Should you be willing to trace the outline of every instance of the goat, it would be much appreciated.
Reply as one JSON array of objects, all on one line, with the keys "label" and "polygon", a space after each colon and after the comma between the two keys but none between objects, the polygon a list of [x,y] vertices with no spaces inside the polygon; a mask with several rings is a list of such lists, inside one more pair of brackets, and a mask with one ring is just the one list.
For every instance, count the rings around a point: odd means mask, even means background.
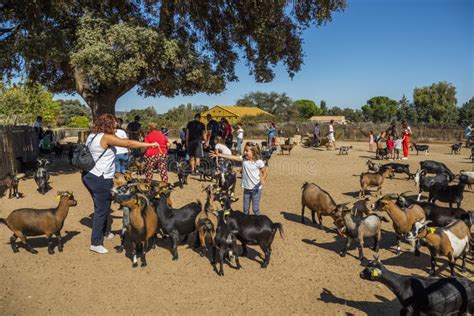
[{"label": "goat", "polygon": [[448,175],[448,179],[450,183],[455,177],[454,173],[443,163],[431,160],[420,161],[420,170],[424,170],[428,173],[433,173],[438,175],[443,173]]},{"label": "goat", "polygon": [[441,207],[433,203],[427,202],[411,201],[403,196],[404,195],[399,195],[397,199],[397,205],[403,208],[409,207],[410,205],[414,204],[418,205],[423,208],[425,214],[426,220],[430,220],[430,224],[427,226],[444,227],[456,220],[462,220],[469,227],[471,227],[473,222],[474,216],[474,212],[466,212],[464,209],[458,208]]},{"label": "goat", "polygon": [[412,151],[414,147],[418,155],[420,151],[425,152],[425,156],[429,155],[429,145],[423,144],[417,144],[413,142],[410,147],[410,148]]},{"label": "goat", "polygon": [[449,185],[442,183],[434,183],[432,187],[430,188],[428,201],[434,203],[438,200],[442,202],[448,203],[451,208],[453,203],[456,203],[457,207],[460,208],[462,203],[464,189],[468,182],[467,176],[463,175],[460,178],[459,183],[455,185]]},{"label": "goat", "polygon": [[280,147],[281,155],[283,155],[285,151],[288,151],[288,155],[292,154],[291,153],[292,148],[293,150],[294,145],[292,144],[281,144]]},{"label": "goat", "polygon": [[61,236],[61,230],[63,226],[69,210],[70,206],[76,206],[77,202],[74,198],[73,193],[66,192],[58,192],[59,205],[55,208],[47,209],[37,209],[25,208],[13,210],[6,219],[0,218],[0,222],[6,225],[13,233],[10,239],[10,244],[14,253],[17,253],[19,250],[15,239],[20,238],[26,247],[28,251],[34,254],[39,253],[27,242],[27,236],[35,236],[46,235],[48,242],[48,252],[50,255],[54,254],[54,247],[52,239],[52,234],[56,235],[58,242],[58,251],[63,252],[63,246]]},{"label": "goat", "polygon": [[190,166],[187,161],[179,161],[177,167],[177,174],[178,178],[179,186],[181,189],[186,185],[188,184],[187,180],[188,176],[191,172]]},{"label": "goat", "polygon": [[302,187],[302,201],[301,220],[304,225],[305,219],[304,215],[305,207],[308,207],[311,211],[312,219],[313,223],[317,224],[315,217],[315,213],[319,214],[318,215],[319,222],[318,226],[322,229],[323,227],[322,220],[322,216],[330,216],[335,220],[335,212],[337,207],[336,203],[329,193],[317,185],[313,183],[305,182]]},{"label": "goat", "polygon": [[36,160],[30,161],[25,162],[23,157],[21,156],[17,157],[16,158],[16,159],[19,163],[19,172],[20,172],[31,175],[37,167],[37,162]]},{"label": "goat", "polygon": [[[158,224],[158,218],[153,206],[145,195],[137,193],[138,194],[124,195],[118,195],[114,198],[123,207],[130,209],[130,220],[127,231],[127,235],[132,244],[132,251],[133,259],[132,267],[138,267],[137,254],[141,259],[141,267],[145,267],[147,265],[146,258],[146,252],[150,241],[152,242],[152,246],[154,246],[154,238],[156,235]],[[123,244],[118,248],[117,252],[122,252],[124,248]]]},{"label": "goat", "polygon": [[[214,212],[215,210],[213,205],[214,203],[214,193],[212,189],[212,186],[208,186],[205,190],[207,194],[207,199],[205,204],[203,208],[199,214],[197,214],[195,221],[196,230],[199,238],[200,246],[205,247],[209,244],[214,247],[214,242],[216,235],[216,230],[218,226],[218,219]],[[200,254],[203,255],[203,253]]]},{"label": "goat", "polygon": [[269,161],[274,151],[276,151],[276,148],[274,147],[270,148],[264,149],[261,151],[261,158],[265,163],[266,166],[268,166]]},{"label": "goat", "polygon": [[471,153],[470,158],[473,163],[474,161],[474,145],[471,145]]},{"label": "goat", "polygon": [[451,148],[451,154],[454,155],[452,154],[456,155],[460,155],[462,146],[462,145],[461,141],[460,143],[457,143],[450,146]]},{"label": "goat", "polygon": [[451,276],[455,276],[454,268],[457,258],[462,256],[462,272],[465,272],[465,259],[468,252],[471,238],[470,234],[470,230],[466,224],[461,220],[457,220],[445,227],[439,228],[427,227],[428,221],[421,220],[414,223],[410,234],[409,238],[414,239],[422,239],[425,243],[429,250],[431,255],[431,266],[430,275],[435,275],[436,263],[436,257],[440,255],[448,257]]},{"label": "goat", "polygon": [[349,150],[354,148],[351,146],[341,146],[339,149],[339,155],[348,155]]},{"label": "goat", "polygon": [[[397,255],[401,254],[400,253],[400,243],[401,237],[409,233],[414,223],[418,221],[424,220],[426,218],[425,214],[423,210],[420,206],[416,205],[412,205],[405,210],[400,209],[391,199],[391,195],[386,195],[378,200],[373,206],[373,209],[379,211],[384,211],[388,214],[392,221],[397,240]],[[414,241],[410,240],[411,250],[415,249],[415,255],[419,254],[418,248],[419,246],[418,244],[414,245]]]},{"label": "goat", "polygon": [[381,167],[381,166],[382,165],[378,164],[373,163],[369,158],[366,163],[368,168],[368,172],[369,171],[379,172]]},{"label": "goat", "polygon": [[387,270],[377,259],[370,262],[367,266],[360,274],[360,278],[371,281],[377,281],[386,285],[396,296],[402,307],[400,311],[400,315],[461,315],[474,313],[474,283],[466,278],[424,278],[416,276],[403,276]]},{"label": "goat", "polygon": [[369,196],[367,198],[355,201],[352,205],[351,212],[352,215],[357,216],[365,215],[367,216],[371,214],[372,214],[372,209]]},{"label": "goat", "polygon": [[461,177],[461,175],[465,175],[467,178],[467,185],[468,183],[470,190],[471,188],[471,187],[474,183],[474,171],[467,171],[461,170],[459,174]]},{"label": "goat", "polygon": [[378,253],[381,236],[381,221],[389,222],[385,217],[375,214],[371,214],[363,218],[357,217],[351,214],[351,209],[341,206],[339,206],[337,212],[338,216],[340,220],[336,220],[338,233],[346,236],[345,248],[340,253],[341,257],[345,256],[352,239],[357,239],[358,243],[359,255],[358,259],[362,261],[364,257],[363,251],[364,243],[364,238],[369,237],[374,237],[374,245],[373,250]]},{"label": "goat", "polygon": [[381,160],[387,159],[388,153],[388,149],[386,148],[377,148],[376,153],[376,159]]},{"label": "goat", "polygon": [[359,195],[359,197],[365,197],[365,191],[368,187],[372,186],[376,186],[377,188],[376,195],[377,197],[379,193],[382,194],[382,186],[386,177],[393,176],[394,174],[393,169],[389,168],[386,168],[376,173],[361,173],[360,178],[360,183],[361,189]]},{"label": "goat", "polygon": [[261,149],[266,148],[268,148],[268,142],[266,141],[262,141],[261,144]]},{"label": "goat", "polygon": [[38,187],[38,191],[42,194],[44,195],[50,187],[49,188],[48,182],[50,178],[50,176],[48,172],[45,167],[50,162],[44,159],[38,159],[38,169],[35,171],[34,176],[35,181]]},{"label": "goat", "polygon": [[[167,200],[170,195],[170,191],[162,191],[156,197],[158,198],[158,202],[156,206],[156,211],[161,228],[163,232],[171,237],[172,247],[172,260],[178,260],[178,253],[177,248],[182,236],[187,240],[189,234],[193,233],[195,230],[195,222],[197,214],[201,211],[201,207],[200,203],[190,203],[178,209],[169,207]],[[195,245],[197,245],[198,238]]]},{"label": "goat", "polygon": [[421,193],[424,192],[429,192],[432,186],[436,183],[441,183],[447,185],[448,185],[449,179],[449,175],[447,174],[442,173],[437,175],[433,177],[429,176],[426,176],[426,170],[417,170],[414,177],[415,185],[418,185],[419,189],[419,193],[417,199],[417,201],[419,201],[421,197]]},{"label": "goat", "polygon": [[281,237],[283,238],[283,228],[281,223],[274,223],[266,215],[253,215],[245,214],[241,212],[232,210],[231,205],[231,200],[229,196],[225,194],[220,194],[220,201],[224,211],[219,211],[219,216],[226,224],[230,225],[232,229],[237,231],[236,237],[241,242],[243,250],[242,256],[247,256],[247,245],[259,245],[264,253],[264,259],[261,265],[261,268],[265,268],[269,265],[272,249],[272,245],[277,229],[279,232]]},{"label": "goat", "polygon": [[382,169],[391,168],[396,173],[403,173],[407,175],[408,176],[408,180],[412,179],[414,176],[414,175],[410,173],[409,165],[408,164],[392,163],[388,163],[381,166],[381,171]]},{"label": "goat", "polygon": [[233,230],[230,224],[226,224],[221,218],[217,227],[217,232],[214,241],[215,246],[213,248],[213,264],[217,263],[216,262],[217,251],[219,255],[219,261],[220,267],[218,273],[219,276],[224,276],[223,263],[226,256],[231,260],[235,256],[236,268],[241,269],[240,263],[237,250],[236,238],[237,230]]},{"label": "goat", "polygon": [[8,198],[16,197],[18,199],[20,198],[20,194],[18,191],[19,183],[19,179],[16,174],[8,173],[6,177],[3,180],[3,184],[7,187],[9,191]]}]

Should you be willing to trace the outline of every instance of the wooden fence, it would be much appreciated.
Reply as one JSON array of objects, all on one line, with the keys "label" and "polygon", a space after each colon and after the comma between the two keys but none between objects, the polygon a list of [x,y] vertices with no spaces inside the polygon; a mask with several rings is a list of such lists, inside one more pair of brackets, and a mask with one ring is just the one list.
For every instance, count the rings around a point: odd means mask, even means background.
[{"label": "wooden fence", "polygon": [[16,157],[22,156],[25,161],[30,161],[36,159],[38,152],[38,138],[32,127],[28,126],[0,126],[0,178],[2,178],[11,172],[18,172]]}]

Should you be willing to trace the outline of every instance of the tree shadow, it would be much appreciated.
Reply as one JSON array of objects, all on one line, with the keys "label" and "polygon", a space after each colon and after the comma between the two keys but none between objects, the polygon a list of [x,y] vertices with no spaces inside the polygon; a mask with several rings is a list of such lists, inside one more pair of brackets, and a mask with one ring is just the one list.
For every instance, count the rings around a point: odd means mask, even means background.
[{"label": "tree shadow", "polygon": [[429,272],[430,266],[430,256],[426,255],[427,254],[422,253],[417,257],[411,252],[402,252],[400,255],[391,257],[382,261],[383,264],[387,266],[391,266],[404,267],[410,269],[415,269],[420,270],[425,272]]},{"label": "tree shadow", "polygon": [[[29,244],[34,248],[44,248],[48,247],[48,242],[47,238],[42,236],[37,236],[39,237],[30,237],[27,239]],[[80,232],[78,231],[65,231],[65,233],[62,237],[62,241],[63,245],[67,244],[68,242],[76,236],[80,234]],[[52,235],[54,236],[52,237],[56,251],[58,245],[56,236]],[[17,241],[17,245],[21,246],[22,248],[26,249],[25,244],[24,246],[23,242]]]},{"label": "tree shadow", "polygon": [[[323,290],[320,294],[318,300],[323,302],[347,306],[357,309],[362,312],[368,315],[398,315],[398,312],[394,312],[400,310],[401,306],[397,299],[391,301],[384,297],[379,295],[374,295],[380,302],[359,301],[347,300],[341,297],[335,296],[331,291],[324,287]],[[346,315],[353,315],[352,313],[346,312]]]}]

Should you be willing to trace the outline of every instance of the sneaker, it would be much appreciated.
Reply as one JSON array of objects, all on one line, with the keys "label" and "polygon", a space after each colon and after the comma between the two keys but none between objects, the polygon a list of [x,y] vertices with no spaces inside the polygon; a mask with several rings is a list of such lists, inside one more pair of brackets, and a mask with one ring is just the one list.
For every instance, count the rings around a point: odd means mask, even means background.
[{"label": "sneaker", "polygon": [[91,251],[101,254],[104,254],[108,253],[108,250],[101,245],[97,246],[95,246],[91,245],[90,248]]},{"label": "sneaker", "polygon": [[404,160],[408,160],[408,158],[406,157],[404,157],[400,159]]},{"label": "sneaker", "polygon": [[104,239],[108,240],[112,240],[113,239],[115,235],[112,233],[110,232],[104,236]]}]

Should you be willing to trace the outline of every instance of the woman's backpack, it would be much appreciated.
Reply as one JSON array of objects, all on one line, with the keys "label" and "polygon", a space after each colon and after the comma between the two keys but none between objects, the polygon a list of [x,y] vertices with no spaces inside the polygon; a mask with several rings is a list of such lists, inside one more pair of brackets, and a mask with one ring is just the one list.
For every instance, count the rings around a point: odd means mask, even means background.
[{"label": "woman's backpack", "polygon": [[[94,167],[97,161],[104,155],[108,148],[103,151],[103,152],[95,162],[91,153],[88,145],[84,144],[80,144],[74,148],[73,154],[72,158],[71,163],[74,167],[86,172],[91,171]],[[90,145],[98,134],[96,134],[92,139],[89,145]]]}]

